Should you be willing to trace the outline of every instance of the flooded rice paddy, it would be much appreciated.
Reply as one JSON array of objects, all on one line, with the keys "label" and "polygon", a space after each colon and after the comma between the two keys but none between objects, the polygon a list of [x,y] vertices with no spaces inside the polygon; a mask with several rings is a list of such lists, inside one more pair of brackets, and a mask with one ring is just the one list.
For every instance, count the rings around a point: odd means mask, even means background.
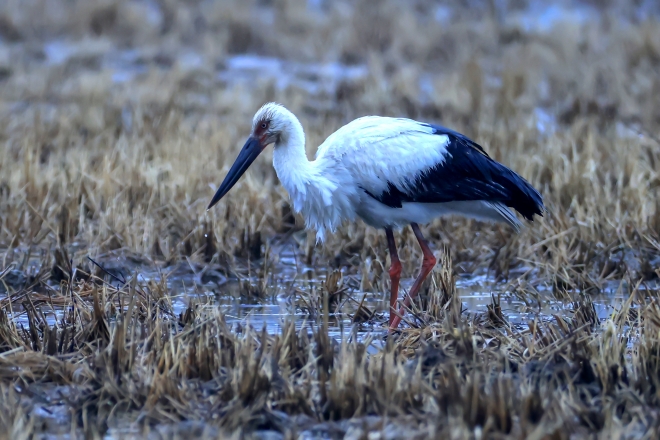
[{"label": "flooded rice paddy", "polygon": [[[185,262],[170,266],[151,263],[144,259],[119,252],[96,257],[90,267],[98,269],[109,293],[114,289],[126,296],[125,285],[132,283],[148,292],[152,283],[165,287],[167,295],[159,300],[175,321],[183,322],[192,310],[198,316],[204,316],[204,310],[221,312],[227,325],[235,335],[263,330],[272,335],[284,334],[292,321],[297,332],[313,334],[325,322],[328,337],[334,344],[367,342],[366,352],[378,356],[386,345],[387,292],[374,290],[362,291],[360,276],[342,273],[329,267],[312,267],[301,262],[306,258],[292,244],[270,248],[269,261],[261,261],[246,268],[229,270],[216,264],[203,265]],[[461,319],[468,322],[486,314],[497,303],[510,331],[525,333],[531,322],[554,322],[558,316],[570,322],[576,310],[575,302],[567,296],[560,300],[552,286],[534,285],[535,296],[517,294],[516,286],[486,273],[460,276],[455,279],[456,290],[461,306]],[[34,318],[24,309],[30,301],[49,327],[66,327],[72,308],[66,284],[47,283],[48,294],[33,294],[32,299],[15,295],[38,274],[44,262],[26,250],[14,249],[10,255],[23,264],[11,263],[2,275],[4,290],[0,295],[0,304],[20,329],[34,328]],[[81,398],[81,392],[76,386],[26,382],[13,385],[13,391],[32,406],[31,419],[48,438],[70,437],[72,423],[69,402]],[[365,417],[324,424],[301,416],[289,416],[280,412],[281,424],[301,427],[297,438],[336,438],[339,433],[362,432],[366,430],[386,430],[388,438],[395,438],[407,431],[405,419],[384,426],[380,417]],[[604,322],[619,310],[633,288],[622,281],[612,281],[589,293],[598,319]],[[186,434],[201,437],[219,436],[221,431],[211,423],[182,421],[175,423],[161,423],[152,427],[148,438],[176,437]],[[143,429],[130,422],[123,423],[120,416],[107,427],[104,438],[142,438]],[[253,438],[266,439],[284,438],[278,430],[255,430]],[[323,315],[324,292],[336,294],[328,316]],[[510,277],[517,280],[528,270],[520,267]],[[15,355],[20,349],[3,352],[0,357]],[[401,283],[404,290],[413,282],[411,278]],[[408,315],[409,322],[415,327],[416,320]],[[332,286],[328,286],[328,277],[332,277]],[[658,288],[652,284],[641,288]]]},{"label": "flooded rice paddy", "polygon": [[[171,266],[150,262],[142,258],[128,258],[123,255],[101,256],[89,261],[110,288],[123,289],[133,278],[138,285],[147,286],[151,283],[165,285],[168,294],[164,300],[175,316],[183,316],[188,309],[213,308],[221,311],[229,325],[238,332],[248,326],[275,334],[281,332],[284,323],[293,320],[297,329],[318,325],[322,317],[323,297],[326,286],[328,274],[332,274],[334,283],[328,324],[331,337],[341,341],[353,331],[359,339],[372,334],[382,335],[386,328],[389,291],[361,291],[361,277],[354,273],[350,274],[327,267],[310,266],[303,263],[305,255],[294,251],[294,245],[281,245],[270,250],[275,263],[259,263],[240,270],[232,270],[216,265],[202,265],[187,261]],[[465,318],[486,313],[489,307],[498,302],[509,326],[522,329],[535,319],[551,320],[557,315],[570,319],[574,309],[573,297],[558,298],[556,287],[539,282],[521,294],[517,281],[509,282],[497,279],[485,270],[482,274],[463,274],[455,278],[456,291],[460,299]],[[646,289],[658,289],[657,283],[652,281],[636,287],[625,280],[604,281],[598,288],[591,287],[586,293],[590,296],[598,319],[605,320],[617,311],[635,287],[643,293]],[[5,308],[11,296],[6,293],[19,291],[39,270],[41,262],[34,258],[26,262],[25,271],[18,270],[13,263],[1,276],[0,301]],[[48,325],[56,325],[65,315],[67,307],[45,301],[47,306],[42,311]],[[10,318],[20,325],[28,325],[27,315],[20,305],[24,298],[12,298],[15,305]],[[510,274],[512,281],[530,271],[522,266]],[[48,288],[54,296],[65,296],[59,285],[51,284]],[[403,293],[412,285],[414,278],[402,278],[401,287]],[[21,253],[13,250],[14,257],[21,260]]]},{"label": "flooded rice paddy", "polygon": [[[295,251],[294,245],[280,245],[270,249],[269,261],[260,261],[245,268],[229,270],[216,264],[203,265],[185,262],[171,266],[157,265],[139,257],[127,256],[122,252],[101,255],[90,261],[104,281],[107,293],[112,294],[113,289],[126,295],[125,285],[132,283],[140,290],[151,291],[149,285],[157,284],[168,293],[158,301],[176,323],[188,322],[187,315],[204,316],[219,311],[231,332],[238,337],[243,334],[257,334],[265,330],[270,335],[285,335],[292,322],[296,332],[312,338],[321,326],[335,347],[348,343],[366,343],[365,351],[373,356],[380,356],[386,348],[387,293],[376,290],[362,291],[360,275],[343,273],[329,267],[315,267],[304,264],[304,254]],[[575,295],[559,298],[555,287],[538,284],[533,287],[534,295],[519,293],[516,284],[500,280],[486,272],[455,277],[455,290],[461,308],[460,319],[465,322],[477,321],[498,304],[508,332],[526,334],[533,327],[555,322],[559,317],[568,322],[576,321]],[[24,331],[35,328],[34,313],[40,314],[47,326],[66,328],[75,299],[69,298],[67,284],[48,283],[48,295],[33,293],[31,299],[14,296],[32,279],[44,263],[25,250],[15,249],[10,254],[22,264],[11,263],[1,277],[5,290],[0,296],[0,302],[11,320]],[[84,400],[84,392],[76,386],[27,382],[12,384],[12,391],[32,408],[31,419],[40,432],[49,433],[39,438],[73,438],[70,401]],[[415,422],[400,418],[389,424],[380,417],[368,416],[322,423],[309,417],[275,412],[280,429],[255,429],[252,439],[282,439],[281,426],[297,426],[298,439],[339,438],[352,433],[379,431],[387,438],[396,438],[415,426]],[[589,293],[596,319],[604,323],[618,313],[634,288],[643,296],[646,289],[658,289],[658,282],[633,287],[624,281],[609,281]],[[213,424],[200,421],[157,423],[150,428],[148,438],[176,438],[183,435],[202,438],[220,436],[223,431]],[[105,429],[104,438],[143,438],[145,429],[128,418],[116,417]],[[509,275],[517,281],[530,270],[519,268]],[[333,299],[329,315],[323,314],[325,295]],[[0,354],[4,357],[20,354],[23,349],[13,349]],[[640,305],[632,305],[629,313],[640,313]],[[121,326],[120,321],[109,318],[109,326]],[[413,281],[407,278],[402,284],[404,291]],[[418,321],[408,315],[409,322],[414,327]],[[24,309],[36,306],[31,316]],[[634,338],[629,338],[628,345],[633,348]],[[121,298],[113,298],[113,302],[122,302]],[[132,301],[127,296],[123,303]]]}]

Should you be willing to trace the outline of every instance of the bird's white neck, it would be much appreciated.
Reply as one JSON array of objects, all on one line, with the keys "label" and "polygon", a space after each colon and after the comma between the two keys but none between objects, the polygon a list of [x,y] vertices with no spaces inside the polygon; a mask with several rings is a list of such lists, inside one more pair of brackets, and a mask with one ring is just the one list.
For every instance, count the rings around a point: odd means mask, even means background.
[{"label": "bird's white neck", "polygon": [[332,168],[332,163],[318,160],[312,161],[308,160],[305,149],[305,136],[302,126],[296,117],[288,111],[287,116],[281,121],[283,125],[279,141],[274,145],[273,164],[279,179],[289,194],[295,211],[303,215],[307,227],[317,230],[317,241],[323,241],[326,229],[334,232],[344,219],[352,216],[349,206],[349,200],[341,194],[340,180]]},{"label": "bird's white neck", "polygon": [[297,118],[293,114],[289,114],[284,122],[284,126],[281,132],[280,138],[276,143],[274,147],[273,160],[273,164],[278,177],[282,184],[292,197],[297,193],[304,191],[305,186],[310,183],[310,179],[314,173],[312,163],[307,159],[305,148],[305,136],[302,126]]}]

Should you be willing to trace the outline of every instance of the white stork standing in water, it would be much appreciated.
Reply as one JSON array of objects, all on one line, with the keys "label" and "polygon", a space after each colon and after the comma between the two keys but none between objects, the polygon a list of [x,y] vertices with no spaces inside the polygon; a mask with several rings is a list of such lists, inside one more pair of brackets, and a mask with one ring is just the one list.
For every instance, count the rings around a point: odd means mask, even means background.
[{"label": "white stork standing in water", "polygon": [[[306,155],[304,130],[296,116],[280,104],[268,103],[259,109],[253,118],[252,133],[207,208],[213,207],[234,185],[260,153],[270,144],[274,144],[273,164],[279,179],[290,195],[295,211],[302,213],[307,227],[317,230],[317,241],[323,241],[326,230],[333,232],[345,221],[360,218],[370,226],[385,229],[391,258],[390,330],[398,326],[405,311],[436,263],[435,258],[418,225],[431,222],[436,217],[452,214],[462,215],[481,220],[507,223],[517,230],[522,225],[510,208],[515,208],[525,219],[532,220],[534,215],[542,215],[544,208],[541,195],[522,177],[489,157],[483,148],[462,134],[440,126],[401,118],[367,116],[352,121],[335,132],[319,147],[314,161],[309,161]],[[423,252],[421,270],[398,313],[396,307],[401,270],[393,230],[410,224]]]}]

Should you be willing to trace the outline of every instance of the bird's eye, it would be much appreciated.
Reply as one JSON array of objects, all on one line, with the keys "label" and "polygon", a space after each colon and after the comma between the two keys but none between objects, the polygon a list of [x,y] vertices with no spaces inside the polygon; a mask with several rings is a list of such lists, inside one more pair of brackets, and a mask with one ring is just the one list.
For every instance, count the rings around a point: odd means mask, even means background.
[{"label": "bird's eye", "polygon": [[261,125],[262,130],[263,129],[266,129],[268,127],[268,123],[267,122],[263,122]]}]

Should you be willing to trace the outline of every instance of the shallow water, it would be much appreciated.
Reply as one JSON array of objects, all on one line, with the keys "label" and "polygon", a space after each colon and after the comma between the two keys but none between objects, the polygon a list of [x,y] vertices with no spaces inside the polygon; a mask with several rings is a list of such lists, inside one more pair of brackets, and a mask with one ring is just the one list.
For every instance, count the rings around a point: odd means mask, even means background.
[{"label": "shallow water", "polygon": [[[321,308],[326,275],[333,271],[327,267],[314,267],[300,263],[305,259],[288,244],[272,248],[273,262],[269,262],[267,273],[263,274],[261,268],[246,270],[235,276],[224,276],[218,267],[182,262],[174,266],[160,267],[139,258],[122,255],[105,255],[96,260],[109,274],[105,278],[110,287],[119,288],[134,275],[139,285],[146,287],[151,282],[164,282],[169,294],[168,301],[175,316],[183,315],[188,307],[219,309],[233,330],[240,331],[249,325],[260,330],[265,327],[269,333],[278,333],[286,321],[293,320],[298,329],[318,325],[322,317]],[[517,295],[507,283],[498,282],[488,274],[457,276],[455,288],[463,306],[465,320],[486,311],[495,298],[499,298],[503,314],[511,326],[521,328],[534,319],[553,319],[553,315],[571,318],[573,303],[555,298],[551,287],[540,284],[534,286],[537,295]],[[360,291],[360,275],[349,275],[344,271],[341,286],[344,292],[335,309],[328,317],[330,336],[340,340],[355,330],[360,338],[371,333],[380,334],[386,330],[389,291]],[[589,294],[599,319],[604,320],[626,299],[631,288],[622,281],[611,281],[604,285],[598,294]],[[13,263],[2,277],[3,287],[14,293],[31,277],[39,271],[39,255],[34,255],[21,267]],[[54,326],[63,316],[66,308],[44,304],[39,306],[49,325]],[[28,326],[28,318],[19,301],[15,301],[9,314],[18,325]],[[354,324],[352,318],[361,301],[373,317],[365,323]],[[400,297],[413,284],[413,278],[402,279]],[[53,296],[61,295],[58,285],[50,285]],[[24,259],[26,255],[14,250],[16,260]],[[4,289],[0,294],[0,301],[8,299]]]}]

